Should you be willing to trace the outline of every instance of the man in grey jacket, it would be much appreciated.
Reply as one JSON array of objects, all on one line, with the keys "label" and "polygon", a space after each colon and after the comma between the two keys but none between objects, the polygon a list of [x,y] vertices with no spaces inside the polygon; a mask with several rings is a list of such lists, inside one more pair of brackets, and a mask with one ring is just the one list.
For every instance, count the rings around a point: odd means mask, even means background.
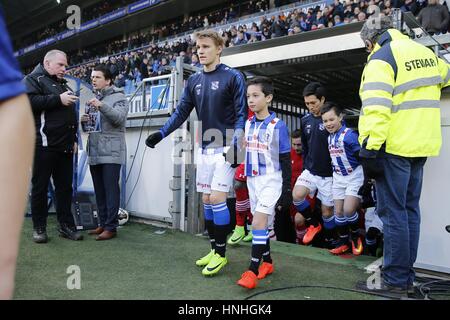
[{"label": "man in grey jacket", "polygon": [[449,21],[449,14],[447,6],[442,5],[438,3],[438,0],[428,0],[428,6],[422,9],[417,17],[418,21],[419,21],[426,31],[433,35],[447,32]]},{"label": "man in grey jacket", "polygon": [[[97,235],[96,240],[108,240],[116,236],[118,221],[118,213],[120,202],[120,193],[119,182],[121,165],[126,163],[126,158],[125,125],[128,111],[128,102],[122,89],[117,88],[112,85],[113,78],[110,71],[105,65],[98,65],[92,70],[91,78],[96,97],[88,101],[90,107],[96,109],[99,113],[97,130],[89,133],[87,148],[89,164],[95,191],[100,223],[98,228],[88,233]],[[85,123],[89,120],[89,116],[83,114],[81,122]]]}]

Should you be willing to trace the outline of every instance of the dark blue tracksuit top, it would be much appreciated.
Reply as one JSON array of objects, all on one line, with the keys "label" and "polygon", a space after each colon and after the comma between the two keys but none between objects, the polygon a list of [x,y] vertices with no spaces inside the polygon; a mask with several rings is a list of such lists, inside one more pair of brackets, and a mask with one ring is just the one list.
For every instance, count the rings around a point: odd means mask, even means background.
[{"label": "dark blue tracksuit top", "polygon": [[187,83],[179,103],[175,111],[167,122],[160,130],[164,138],[181,126],[183,122],[187,119],[194,106],[198,117],[202,124],[202,137],[209,137],[205,132],[209,129],[215,129],[221,131],[223,141],[212,141],[208,138],[202,138],[201,144],[203,148],[210,147],[222,147],[230,144],[233,137],[233,130],[239,129],[244,130],[245,124],[247,117],[246,92],[246,85],[242,73],[223,64],[219,64],[214,71],[208,72],[201,71],[192,75],[188,78]]},{"label": "dark blue tracksuit top", "polygon": [[328,138],[329,134],[323,124],[321,117],[315,117],[311,114],[308,114],[301,118],[301,136],[304,161],[304,168],[311,172],[311,174],[322,177],[332,177],[332,170],[331,159],[328,147]]},{"label": "dark blue tracksuit top", "polygon": [[2,8],[0,6],[0,46],[1,50],[0,59],[0,102],[4,101],[19,95],[25,93],[25,88],[21,81],[23,77],[20,70],[19,65],[14,56],[11,43],[4,20]]}]

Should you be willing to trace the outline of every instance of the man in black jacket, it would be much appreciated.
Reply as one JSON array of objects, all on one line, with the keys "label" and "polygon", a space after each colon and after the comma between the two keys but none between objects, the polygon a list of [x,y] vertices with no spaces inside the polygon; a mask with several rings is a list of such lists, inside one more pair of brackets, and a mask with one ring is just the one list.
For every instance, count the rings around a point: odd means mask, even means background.
[{"label": "man in black jacket", "polygon": [[47,192],[51,176],[55,185],[56,207],[60,236],[73,240],[82,240],[82,235],[76,231],[73,217],[71,213],[73,165],[73,156],[77,149],[77,120],[75,106],[77,98],[67,85],[64,77],[67,64],[67,57],[64,52],[57,50],[51,50],[45,55],[43,63],[38,65],[31,73],[24,78],[28,96],[30,100],[36,125],[36,145],[32,178],[31,208],[33,223],[33,240],[37,243],[46,243],[48,239],[46,229],[48,212],[47,197]]}]

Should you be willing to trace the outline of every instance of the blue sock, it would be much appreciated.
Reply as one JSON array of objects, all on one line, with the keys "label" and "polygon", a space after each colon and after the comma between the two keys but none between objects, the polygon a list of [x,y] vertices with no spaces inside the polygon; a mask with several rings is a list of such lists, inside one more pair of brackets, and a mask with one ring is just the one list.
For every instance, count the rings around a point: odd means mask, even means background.
[{"label": "blue sock", "polygon": [[335,217],[334,215],[328,218],[324,217],[323,216],[324,228],[330,230],[335,228],[336,226]]},{"label": "blue sock", "polygon": [[[249,270],[253,271],[258,276],[258,271],[261,259],[263,255],[267,250],[267,244],[269,237],[269,232],[267,228],[263,230],[252,230],[253,239],[252,240],[252,256],[249,268]],[[269,255],[270,257],[270,252]]]},{"label": "blue sock", "polygon": [[341,217],[335,215],[336,230],[339,238],[339,242],[338,245],[343,245],[347,243],[348,243],[349,230],[348,227],[347,219],[345,216]]},{"label": "blue sock", "polygon": [[353,215],[347,217],[347,220],[351,234],[353,239],[358,238],[359,234],[359,223],[358,225],[359,216],[358,212],[354,212]]},{"label": "blue sock", "polygon": [[212,205],[208,204],[204,204],[204,212],[205,226],[208,232],[212,249],[215,250],[215,231],[213,218],[213,214]]},{"label": "blue sock", "polygon": [[215,239],[215,250],[220,256],[225,257],[226,247],[226,237],[228,232],[230,221],[230,214],[226,202],[223,202],[218,204],[212,205],[212,208],[214,217]]},{"label": "blue sock", "polygon": [[318,225],[318,220],[313,217],[312,212],[309,201],[305,199],[301,201],[293,201],[294,206],[296,207],[298,211],[302,214],[305,219],[307,227],[308,226],[312,225],[315,227],[319,226]]}]

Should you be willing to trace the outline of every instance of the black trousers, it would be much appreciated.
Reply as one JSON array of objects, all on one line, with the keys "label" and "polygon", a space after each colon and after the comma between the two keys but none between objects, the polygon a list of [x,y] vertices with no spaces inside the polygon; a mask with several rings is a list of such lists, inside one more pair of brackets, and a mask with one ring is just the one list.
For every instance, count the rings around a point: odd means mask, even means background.
[{"label": "black trousers", "polygon": [[277,240],[285,242],[294,243],[296,242],[296,233],[295,226],[290,214],[290,208],[286,208],[281,211],[277,209],[275,210],[274,229]]},{"label": "black trousers", "polygon": [[51,151],[40,149],[36,149],[34,159],[32,181],[31,204],[32,219],[34,228],[41,227],[46,227],[48,214],[48,187],[52,176],[55,189],[55,195],[56,199],[55,203],[58,222],[66,224],[70,226],[74,226],[74,221],[71,210],[72,196],[73,166],[73,154],[60,152]]},{"label": "black trousers", "polygon": [[118,225],[118,212],[120,204],[120,192],[119,183],[121,164],[101,164],[99,165],[91,165],[90,170],[94,186],[99,219],[100,221],[100,226],[109,231],[115,232]]}]

